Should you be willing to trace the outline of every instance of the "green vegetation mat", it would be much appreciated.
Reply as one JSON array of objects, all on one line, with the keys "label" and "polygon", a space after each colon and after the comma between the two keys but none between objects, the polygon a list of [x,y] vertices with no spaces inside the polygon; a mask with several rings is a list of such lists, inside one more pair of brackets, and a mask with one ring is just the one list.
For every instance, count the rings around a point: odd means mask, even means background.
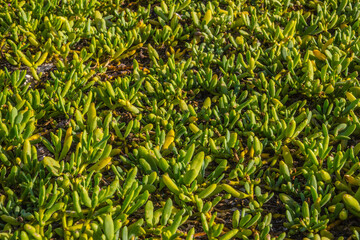
[{"label": "green vegetation mat", "polygon": [[356,0],[257,0],[213,0],[209,1],[189,0],[139,1],[113,0],[0,0],[0,239],[91,239],[98,240],[165,239],[262,239],[360,239],[360,164],[358,155],[360,151],[360,87],[358,73],[360,69],[360,2]]}]

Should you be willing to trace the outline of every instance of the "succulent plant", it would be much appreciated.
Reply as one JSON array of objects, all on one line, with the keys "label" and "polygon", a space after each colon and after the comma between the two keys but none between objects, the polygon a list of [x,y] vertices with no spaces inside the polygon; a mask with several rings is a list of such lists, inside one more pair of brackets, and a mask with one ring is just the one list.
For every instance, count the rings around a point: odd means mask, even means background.
[{"label": "succulent plant", "polygon": [[354,0],[296,1],[283,0],[243,1],[236,0],[224,1],[171,0],[130,2],[117,0],[41,1],[0,0],[0,220],[0,239],[221,239],[281,239],[290,238],[317,239],[360,239],[356,218],[360,218],[359,128],[360,85],[358,75],[360,60],[360,3]]}]

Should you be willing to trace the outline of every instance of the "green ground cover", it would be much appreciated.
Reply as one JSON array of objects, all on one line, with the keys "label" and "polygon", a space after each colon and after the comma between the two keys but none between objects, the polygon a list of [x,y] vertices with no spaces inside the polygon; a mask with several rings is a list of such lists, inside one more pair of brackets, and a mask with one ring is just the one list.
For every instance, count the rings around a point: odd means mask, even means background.
[{"label": "green ground cover", "polygon": [[0,239],[105,239],[220,239],[360,239],[360,165],[358,155],[360,151],[360,87],[358,73],[360,66],[360,3],[356,0],[293,1],[287,0],[213,0],[209,1],[191,0],[140,1],[112,0],[0,0]]}]

